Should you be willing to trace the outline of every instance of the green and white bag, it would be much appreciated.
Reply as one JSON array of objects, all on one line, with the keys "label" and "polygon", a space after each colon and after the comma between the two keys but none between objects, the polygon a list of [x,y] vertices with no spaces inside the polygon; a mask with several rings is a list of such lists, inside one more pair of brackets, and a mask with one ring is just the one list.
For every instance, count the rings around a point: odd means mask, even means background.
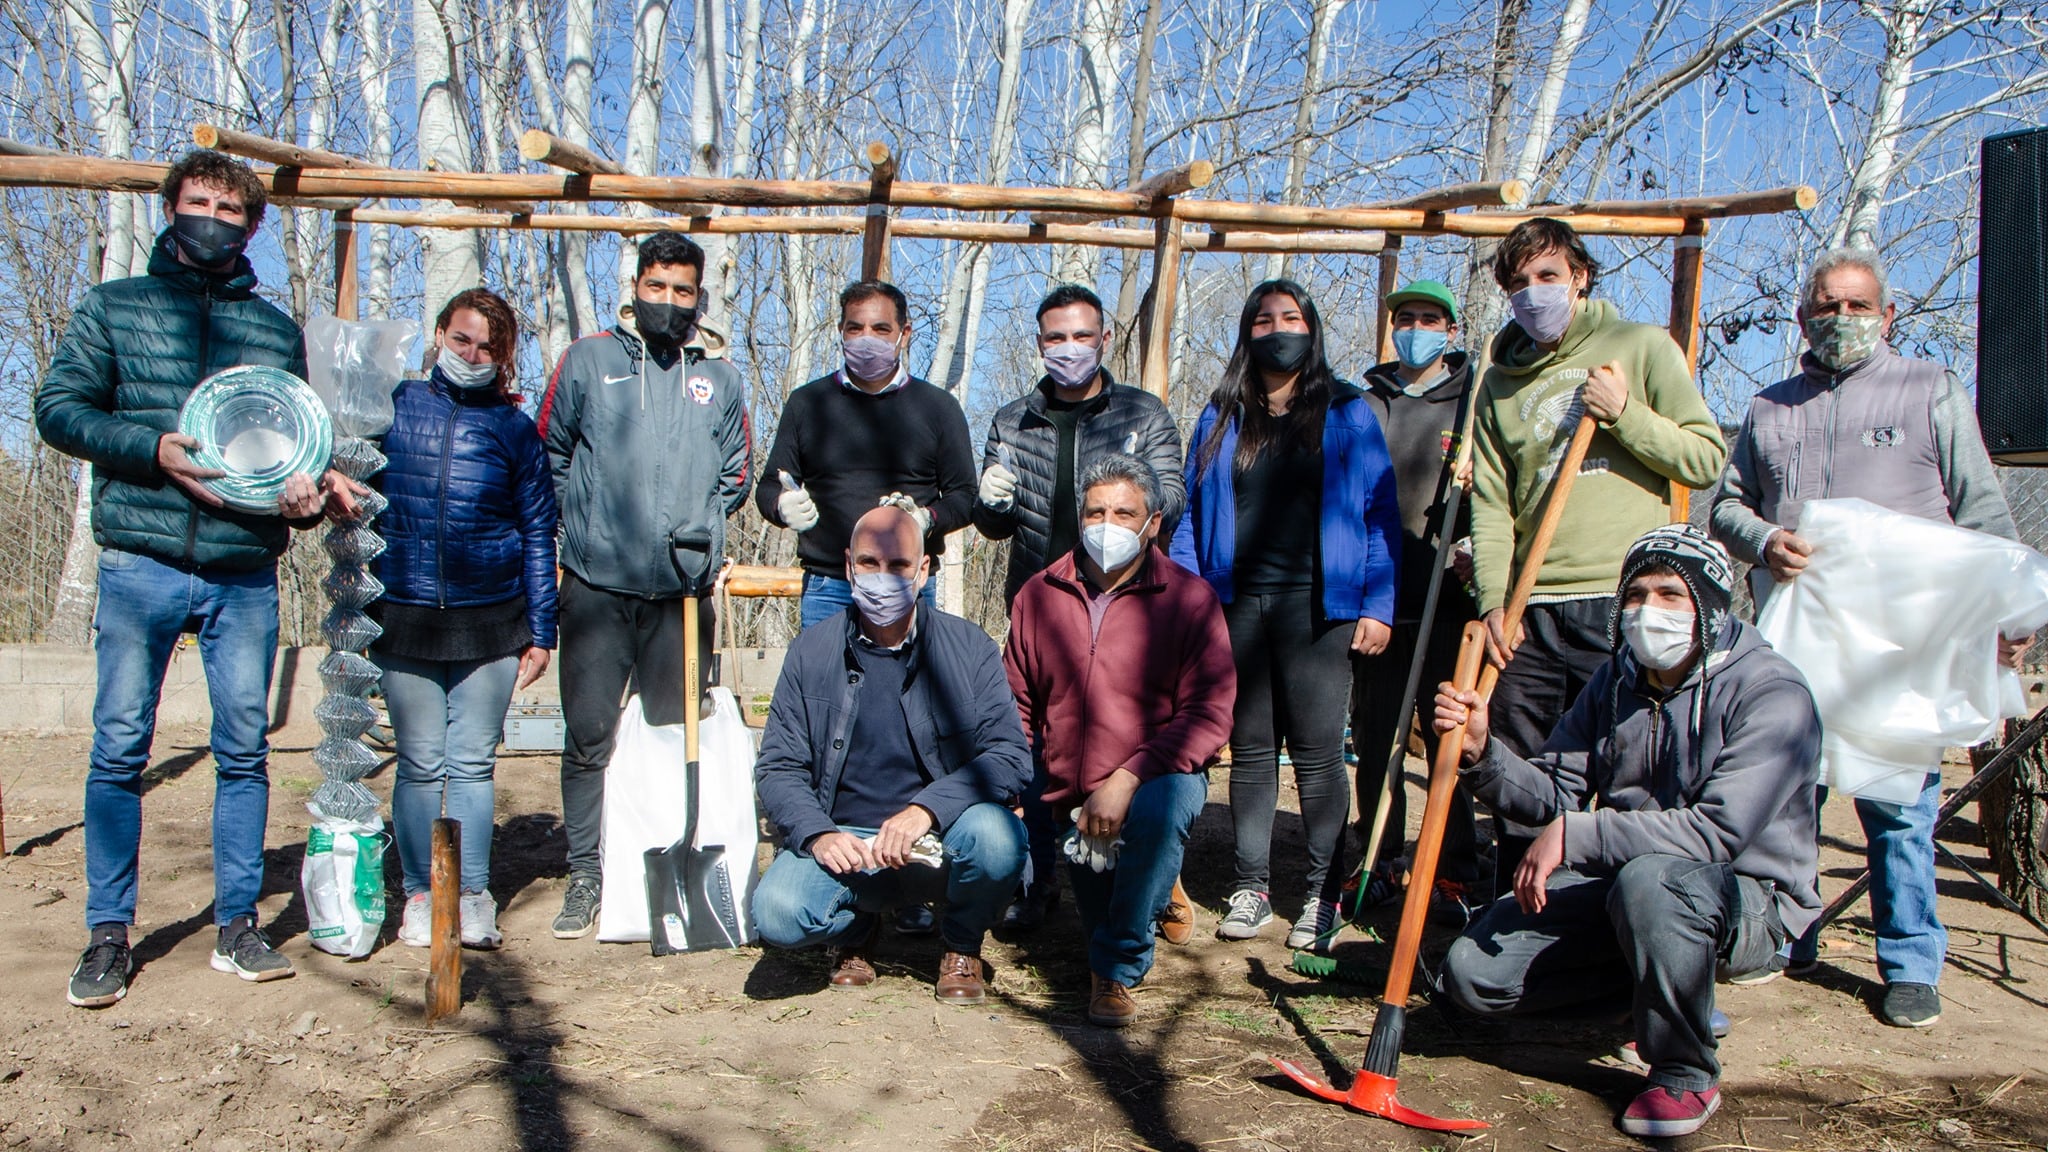
[{"label": "green and white bag", "polygon": [[387,844],[380,817],[365,823],[320,819],[309,831],[301,876],[309,919],[309,940],[319,950],[351,959],[363,959],[373,950],[385,917],[384,855]]}]

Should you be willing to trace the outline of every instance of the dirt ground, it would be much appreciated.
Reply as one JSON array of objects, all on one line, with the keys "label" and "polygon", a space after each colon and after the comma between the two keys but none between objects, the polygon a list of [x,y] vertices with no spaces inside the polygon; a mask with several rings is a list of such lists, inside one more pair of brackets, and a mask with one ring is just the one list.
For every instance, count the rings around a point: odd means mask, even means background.
[{"label": "dirt ground", "polygon": [[[1587,1149],[1635,1146],[1611,1121],[1642,1081],[1610,1055],[1625,1035],[1617,1025],[1547,1021],[1452,1029],[1417,1001],[1400,1073],[1406,1104],[1492,1123],[1476,1140],[1428,1136],[1305,1097],[1270,1069],[1268,1056],[1290,1056],[1342,1078],[1362,1053],[1377,990],[1292,975],[1278,923],[1249,947],[1211,936],[1229,880],[1228,816],[1220,772],[1196,831],[1185,876],[1204,912],[1192,947],[1166,948],[1139,997],[1141,1025],[1116,1034],[1085,1024],[1086,965],[1070,902],[1035,936],[991,945],[996,995],[978,1011],[938,1006],[931,997],[935,942],[888,938],[882,980],[862,992],[824,991],[822,958],[754,949],[653,959],[643,947],[554,940],[547,932],[565,881],[553,758],[508,756],[500,765],[493,883],[509,944],[499,954],[468,953],[462,1014],[440,1029],[422,1024],[425,952],[387,942],[355,964],[310,949],[298,879],[314,769],[303,745],[277,750],[263,916],[299,975],[257,986],[211,971],[210,768],[202,731],[163,732],[147,795],[137,973],[126,1001],[98,1013],[69,1008],[62,989],[82,942],[84,737],[0,737],[8,848],[0,870],[0,1146],[42,1149],[119,1147],[775,1150],[872,1149],[1034,1150]],[[1953,933],[1942,1024],[1923,1032],[1885,1028],[1869,1011],[1874,972],[1866,921],[1853,914],[1831,936],[1818,979],[1722,990],[1735,1033],[1724,1044],[1726,1105],[1703,1133],[1670,1146],[1693,1151],[2044,1147],[2048,1129],[2048,940],[1945,867],[1942,911]],[[1836,891],[1857,871],[1853,814],[1830,804],[1823,888]],[[1302,855],[1297,824],[1283,816],[1276,853],[1281,914],[1297,908]],[[1352,932],[1338,954],[1378,973],[1386,948]],[[1949,835],[1964,860],[1986,865],[1967,826]]]}]

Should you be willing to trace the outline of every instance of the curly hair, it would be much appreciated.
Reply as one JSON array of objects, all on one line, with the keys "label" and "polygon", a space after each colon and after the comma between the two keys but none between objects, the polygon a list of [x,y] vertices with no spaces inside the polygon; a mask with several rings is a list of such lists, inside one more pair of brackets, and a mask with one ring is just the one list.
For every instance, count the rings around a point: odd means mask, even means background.
[{"label": "curly hair", "polygon": [[264,216],[268,198],[267,189],[248,165],[223,153],[208,149],[192,149],[169,167],[159,192],[167,207],[174,213],[184,184],[189,180],[195,180],[227,190],[240,196],[245,209],[248,228],[253,232]]},{"label": "curly hair", "polygon": [[520,394],[515,385],[518,322],[509,304],[499,295],[487,289],[479,287],[461,292],[449,300],[437,316],[435,327],[436,333],[446,330],[457,312],[466,309],[473,311],[484,318],[490,334],[485,346],[499,370],[496,386],[500,395],[510,403],[518,403]]}]

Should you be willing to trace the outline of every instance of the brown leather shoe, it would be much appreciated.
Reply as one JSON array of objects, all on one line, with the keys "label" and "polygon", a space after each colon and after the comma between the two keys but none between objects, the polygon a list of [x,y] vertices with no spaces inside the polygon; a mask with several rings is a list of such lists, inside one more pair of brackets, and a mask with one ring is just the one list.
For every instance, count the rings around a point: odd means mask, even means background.
[{"label": "brown leather shoe", "polygon": [[1122,984],[1102,977],[1091,972],[1091,996],[1088,1011],[1088,1020],[1098,1026],[1116,1028],[1130,1024],[1137,1016],[1137,1006],[1128,988]]},{"label": "brown leather shoe", "polygon": [[1166,907],[1160,914],[1157,931],[1159,937],[1176,946],[1185,946],[1190,942],[1195,928],[1195,915],[1193,906],[1179,878],[1176,878]]},{"label": "brown leather shoe", "polygon": [[935,997],[942,1002],[964,1005],[978,1004],[984,1000],[986,991],[985,964],[980,956],[948,951],[942,956],[935,988]]},{"label": "brown leather shoe", "polygon": [[867,987],[877,979],[877,973],[868,956],[876,934],[872,929],[856,942],[842,945],[837,951],[829,977],[829,986],[836,988],[857,989]]}]

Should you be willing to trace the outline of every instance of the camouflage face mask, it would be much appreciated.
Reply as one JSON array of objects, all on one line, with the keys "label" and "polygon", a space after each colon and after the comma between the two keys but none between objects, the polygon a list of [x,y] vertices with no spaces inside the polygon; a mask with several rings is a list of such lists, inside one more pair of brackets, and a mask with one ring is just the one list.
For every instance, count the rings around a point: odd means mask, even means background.
[{"label": "camouflage face mask", "polygon": [[1883,338],[1883,317],[1874,315],[1832,315],[1809,317],[1804,322],[1804,331],[1814,355],[1823,364],[1838,371],[1861,363],[1875,353]]}]

